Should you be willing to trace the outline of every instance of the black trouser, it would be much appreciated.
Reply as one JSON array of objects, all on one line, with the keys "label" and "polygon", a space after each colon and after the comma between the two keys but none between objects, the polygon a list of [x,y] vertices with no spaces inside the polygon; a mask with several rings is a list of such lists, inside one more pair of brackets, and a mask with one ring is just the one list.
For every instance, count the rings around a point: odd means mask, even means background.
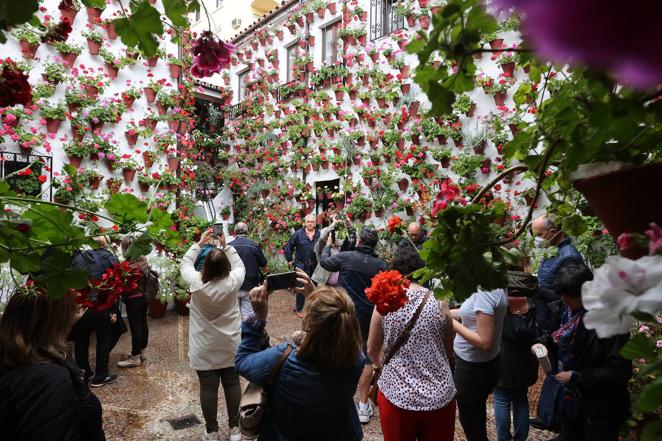
[{"label": "black trouser", "polygon": [[619,437],[619,430],[623,420],[618,418],[599,420],[590,420],[583,417],[579,420],[573,421],[566,421],[561,416],[561,422],[560,439],[563,441],[618,441]]},{"label": "black trouser", "polygon": [[143,296],[134,298],[128,298],[124,300],[128,319],[132,345],[131,355],[135,356],[140,354],[147,346],[148,342],[149,333],[147,321],[147,312],[148,306]]},{"label": "black trouser", "polygon": [[487,362],[468,362],[456,356],[454,380],[457,392],[456,396],[460,422],[465,433],[467,441],[488,441],[486,425],[486,402],[489,395],[493,390],[498,380],[499,357]]},{"label": "black trouser", "polygon": [[96,336],[96,352],[95,373],[97,378],[105,378],[108,374],[109,355],[110,351],[111,332],[110,313],[108,310],[102,311],[95,311],[92,309],[87,309],[83,315],[73,326],[70,335],[70,340],[74,341],[75,348],[74,350],[76,362],[79,367],[84,370],[87,376],[93,372],[89,363],[89,344],[91,332],[95,332]]},{"label": "black trouser", "polygon": [[239,377],[234,367],[227,368],[201,371],[196,371],[198,375],[200,383],[200,399],[203,415],[205,419],[206,429],[207,433],[217,432],[219,427],[217,419],[219,379],[223,386],[230,428],[239,427],[239,409],[241,398],[241,390]]}]

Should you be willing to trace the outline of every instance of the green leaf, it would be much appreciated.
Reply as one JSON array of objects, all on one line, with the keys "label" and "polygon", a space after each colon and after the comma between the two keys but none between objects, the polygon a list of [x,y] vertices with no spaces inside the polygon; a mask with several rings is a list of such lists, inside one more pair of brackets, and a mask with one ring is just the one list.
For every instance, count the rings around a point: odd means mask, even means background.
[{"label": "green leaf", "polygon": [[0,28],[5,29],[9,27],[25,23],[32,19],[34,14],[38,11],[39,3],[37,0],[14,1],[8,0],[0,0]]},{"label": "green leaf", "polygon": [[658,377],[653,381],[643,387],[639,396],[636,402],[635,407],[643,413],[646,412],[652,412],[658,409],[662,406],[662,377]]},{"label": "green leaf", "polygon": [[563,218],[562,225],[562,230],[566,233],[571,236],[577,237],[584,233],[588,229],[587,224],[585,220],[581,215],[577,214],[573,214],[573,215]]},{"label": "green leaf", "polygon": [[152,244],[152,238],[148,233],[144,233],[137,238],[130,246],[124,254],[124,257],[129,260],[135,261],[142,256],[144,256],[150,253],[152,249],[151,242]]},{"label": "green leaf", "polygon": [[92,8],[105,9],[106,5],[106,4],[105,0],[82,0],[82,2],[84,6]]},{"label": "green leaf", "polygon": [[163,4],[166,16],[170,19],[175,26],[184,27],[188,26],[188,21],[186,17],[187,12],[187,6],[185,0],[163,0]]},{"label": "green leaf", "polygon": [[34,252],[15,252],[10,254],[10,261],[11,267],[17,271],[22,274],[26,274],[30,272],[35,272],[40,270],[41,266],[41,257],[38,253]]},{"label": "green leaf", "polygon": [[82,289],[88,285],[89,272],[84,269],[79,269],[71,267],[72,256],[69,254],[58,249],[54,249],[53,254],[44,260],[41,273],[35,277],[36,282],[47,289],[49,297],[60,298],[64,296],[70,288],[75,289]]},{"label": "green leaf", "polygon": [[658,419],[650,422],[646,425],[642,431],[641,441],[659,441],[662,437],[662,420]]},{"label": "green leaf", "polygon": [[655,344],[652,339],[641,333],[639,333],[630,338],[621,350],[621,355],[628,359],[633,359],[640,358],[649,359],[654,356]]},{"label": "green leaf", "polygon": [[138,47],[144,54],[148,58],[156,54],[158,43],[154,36],[163,34],[163,26],[160,20],[160,16],[158,11],[145,0],[138,4],[132,4],[132,15],[126,19],[124,17],[113,20],[117,34],[121,37],[122,42],[128,46],[133,47]]},{"label": "green leaf", "polygon": [[121,222],[128,222],[143,223],[147,222],[147,202],[141,201],[133,195],[122,193],[116,193],[111,196],[105,205],[107,211]]}]

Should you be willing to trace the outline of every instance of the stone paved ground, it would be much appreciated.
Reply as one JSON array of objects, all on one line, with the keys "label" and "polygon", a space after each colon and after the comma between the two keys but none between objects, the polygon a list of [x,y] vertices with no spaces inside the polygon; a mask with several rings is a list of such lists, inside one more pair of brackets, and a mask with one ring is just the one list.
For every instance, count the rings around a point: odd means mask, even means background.
[{"label": "stone paved ground", "polygon": [[[202,422],[203,420],[199,405],[197,375],[189,368],[187,356],[188,342],[188,317],[178,316],[173,309],[162,319],[150,320],[150,341],[148,349],[148,360],[142,367],[125,370],[113,367],[130,349],[130,336],[125,334],[111,355],[111,370],[120,375],[116,383],[94,390],[103,405],[105,435],[109,441],[200,440],[203,428],[202,424],[179,430],[173,430],[167,420],[193,414]],[[276,293],[272,297],[268,330],[273,339],[291,334],[301,323],[291,311],[293,300],[289,294]],[[382,439],[378,415],[364,429],[365,441],[378,441]],[[227,439],[226,415],[222,392],[219,392],[219,423],[221,427],[221,440]],[[529,440],[545,441],[554,437],[552,433],[532,430]],[[492,412],[488,410],[490,438],[496,440]],[[461,428],[457,421],[455,440],[465,440]]]}]

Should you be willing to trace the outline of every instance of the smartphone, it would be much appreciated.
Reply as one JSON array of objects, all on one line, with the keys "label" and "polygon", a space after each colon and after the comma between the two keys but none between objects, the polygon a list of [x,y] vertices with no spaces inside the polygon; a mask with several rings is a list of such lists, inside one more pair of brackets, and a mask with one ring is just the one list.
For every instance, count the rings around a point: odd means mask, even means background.
[{"label": "smartphone", "polygon": [[222,236],[224,233],[224,224],[222,223],[215,223],[213,226],[213,236],[216,237]]},{"label": "smartphone", "polygon": [[295,271],[277,274],[267,275],[266,279],[268,292],[284,289],[289,289],[294,288],[297,284],[297,276]]}]

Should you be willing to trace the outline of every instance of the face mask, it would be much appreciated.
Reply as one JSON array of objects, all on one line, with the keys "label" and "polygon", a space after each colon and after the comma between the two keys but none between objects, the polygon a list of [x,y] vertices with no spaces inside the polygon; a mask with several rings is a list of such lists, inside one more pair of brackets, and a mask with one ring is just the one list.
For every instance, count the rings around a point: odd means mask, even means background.
[{"label": "face mask", "polygon": [[534,243],[535,247],[540,249],[548,247],[547,246],[547,241],[542,237],[535,237],[534,239]]}]

